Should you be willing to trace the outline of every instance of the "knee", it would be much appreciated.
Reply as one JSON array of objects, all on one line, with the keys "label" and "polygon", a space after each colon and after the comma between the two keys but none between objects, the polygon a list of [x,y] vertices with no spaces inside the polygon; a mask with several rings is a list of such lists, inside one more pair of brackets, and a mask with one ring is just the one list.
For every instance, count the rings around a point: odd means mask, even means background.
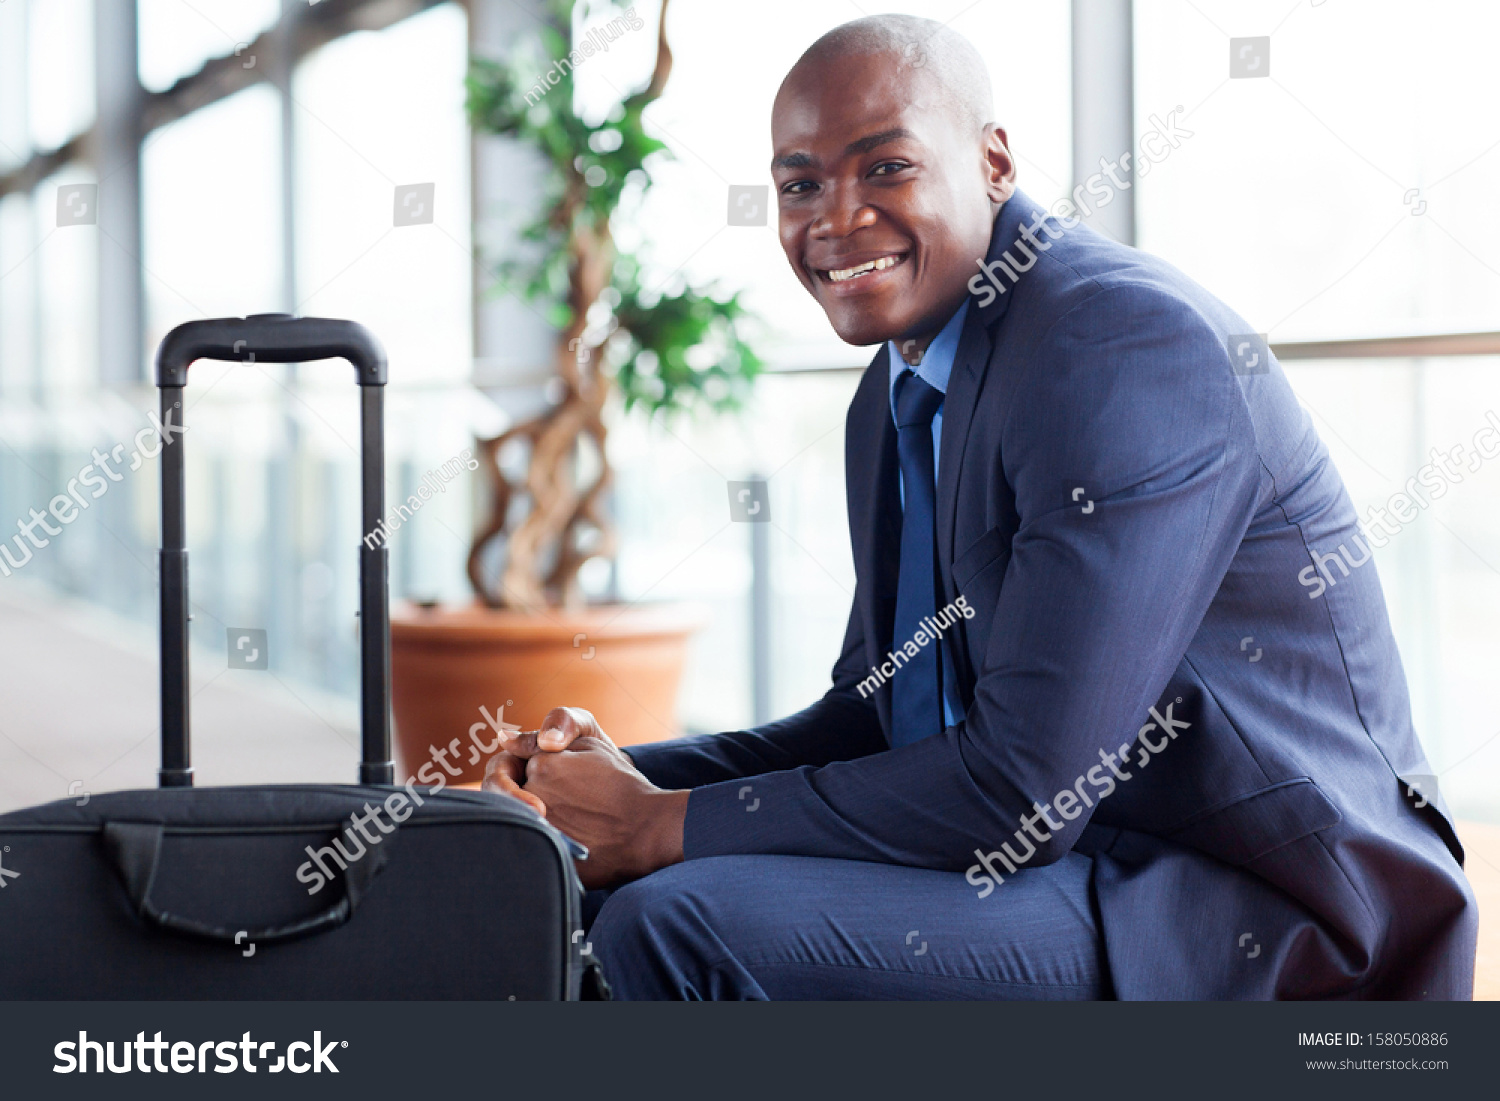
[{"label": "knee", "polygon": [[686,874],[687,864],[679,864],[659,871],[615,890],[604,904],[590,932],[596,953],[606,957],[621,950],[637,952],[647,945],[669,938],[695,908],[695,893],[692,888],[692,877]]},{"label": "knee", "polygon": [[603,905],[589,935],[593,950],[618,1000],[694,999],[704,982],[699,962],[706,954],[707,929],[694,886],[695,875],[684,872],[682,864],[653,874],[616,890]]}]

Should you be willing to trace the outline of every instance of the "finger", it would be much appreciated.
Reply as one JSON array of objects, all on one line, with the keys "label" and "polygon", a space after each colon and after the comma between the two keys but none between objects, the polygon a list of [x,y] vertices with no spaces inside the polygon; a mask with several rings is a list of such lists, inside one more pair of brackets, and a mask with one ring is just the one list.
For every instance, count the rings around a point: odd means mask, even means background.
[{"label": "finger", "polygon": [[612,745],[590,712],[581,708],[559,707],[549,712],[538,730],[508,734],[505,744],[505,751],[519,758],[531,758],[541,752],[561,752],[574,746],[579,738],[596,739],[606,745]]},{"label": "finger", "polygon": [[556,752],[564,750],[578,737],[593,735],[602,736],[602,731],[591,713],[584,709],[569,707],[558,707],[549,712],[536,733],[536,745],[542,750]]},{"label": "finger", "polygon": [[512,795],[528,805],[542,818],[546,820],[548,811],[545,803],[538,797],[518,787]]},{"label": "finger", "polygon": [[485,778],[503,793],[518,799],[530,806],[545,819],[547,812],[546,804],[539,797],[521,787],[520,782],[525,776],[526,761],[502,752],[494,761]]},{"label": "finger", "polygon": [[525,760],[515,756],[507,751],[502,750],[487,761],[484,775],[487,780],[501,773],[517,784],[524,782],[525,774]]},{"label": "finger", "polygon": [[505,752],[515,758],[522,759],[530,758],[540,751],[537,742],[537,731],[509,733],[505,742]]},{"label": "finger", "polygon": [[545,819],[547,815],[547,807],[543,800],[534,794],[511,782],[507,782],[502,793],[514,797],[529,806],[541,817]]}]

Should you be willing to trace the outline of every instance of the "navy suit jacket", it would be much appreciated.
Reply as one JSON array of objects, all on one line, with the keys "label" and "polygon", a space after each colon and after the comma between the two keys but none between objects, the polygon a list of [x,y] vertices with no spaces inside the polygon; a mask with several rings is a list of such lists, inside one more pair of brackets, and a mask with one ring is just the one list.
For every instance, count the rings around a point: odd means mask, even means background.
[{"label": "navy suit jacket", "polygon": [[[1338,473],[1277,363],[1238,374],[1225,341],[1251,327],[1170,265],[1078,226],[1066,229],[1019,192],[999,212],[987,260],[1004,259],[1017,279],[992,266],[1002,292],[978,278],[946,396],[937,505],[940,582],[949,601],[962,595],[975,614],[949,633],[964,717],[937,736],[890,749],[890,689],[867,680],[891,650],[901,522],[885,349],[867,369],[847,415],[845,488],[858,587],[831,690],[803,712],[765,727],[630,749],[641,770],[659,786],[692,789],[685,826],[686,858],[751,853],[833,857],[965,872],[1007,840],[1018,856],[1037,838],[1023,873],[1075,849],[1093,856],[1095,889],[1114,988],[1122,998],[1470,998],[1478,921],[1457,838],[1414,731],[1403,672],[1374,565]],[[1104,798],[1105,754],[1115,754],[1121,778]],[[974,904],[1003,907],[1003,885]],[[746,814],[743,785],[751,783],[759,813]],[[1343,545],[1345,561],[1307,568]]]}]

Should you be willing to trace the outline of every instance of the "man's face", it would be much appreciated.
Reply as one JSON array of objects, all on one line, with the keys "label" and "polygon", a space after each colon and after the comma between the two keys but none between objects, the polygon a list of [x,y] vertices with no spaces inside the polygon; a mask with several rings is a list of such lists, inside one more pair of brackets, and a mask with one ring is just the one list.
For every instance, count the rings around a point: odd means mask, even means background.
[{"label": "man's face", "polygon": [[962,300],[968,279],[987,250],[996,206],[1011,195],[1013,171],[1002,130],[974,131],[955,107],[941,99],[934,79],[888,55],[862,54],[804,66],[790,75],[777,96],[772,116],[773,174],[778,193],[780,242],[793,269],[824,310],[838,335],[852,345],[870,345],[889,339],[930,338]]}]

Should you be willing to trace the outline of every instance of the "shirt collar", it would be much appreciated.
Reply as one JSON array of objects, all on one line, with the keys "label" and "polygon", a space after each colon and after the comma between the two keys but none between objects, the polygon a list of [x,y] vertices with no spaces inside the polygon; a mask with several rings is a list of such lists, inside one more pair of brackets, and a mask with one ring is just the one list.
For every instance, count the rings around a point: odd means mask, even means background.
[{"label": "shirt collar", "polygon": [[938,333],[926,350],[919,365],[913,369],[903,359],[895,342],[888,342],[889,358],[889,391],[893,414],[895,407],[895,391],[897,380],[904,371],[912,369],[917,376],[945,395],[958,348],[969,301],[967,295],[961,305]]}]

